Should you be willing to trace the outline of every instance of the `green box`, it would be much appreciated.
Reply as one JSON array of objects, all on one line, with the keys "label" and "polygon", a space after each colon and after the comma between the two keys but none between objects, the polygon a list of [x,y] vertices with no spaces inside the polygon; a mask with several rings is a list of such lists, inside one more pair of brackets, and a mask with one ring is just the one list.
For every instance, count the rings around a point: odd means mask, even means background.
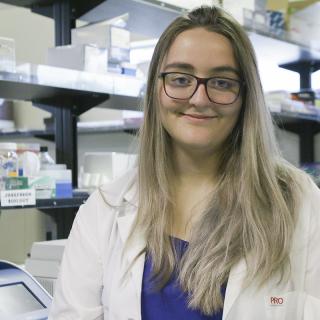
[{"label": "green box", "polygon": [[5,190],[11,190],[24,189],[28,189],[28,177],[4,177],[4,184]]}]

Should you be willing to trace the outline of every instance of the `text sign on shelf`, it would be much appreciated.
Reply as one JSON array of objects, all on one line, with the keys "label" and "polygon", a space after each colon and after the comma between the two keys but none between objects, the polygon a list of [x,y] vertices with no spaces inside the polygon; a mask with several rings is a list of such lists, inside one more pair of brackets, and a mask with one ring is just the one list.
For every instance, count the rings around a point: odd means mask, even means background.
[{"label": "text sign on shelf", "polygon": [[23,189],[19,190],[7,190],[1,191],[1,207],[22,206],[36,205],[35,189]]}]

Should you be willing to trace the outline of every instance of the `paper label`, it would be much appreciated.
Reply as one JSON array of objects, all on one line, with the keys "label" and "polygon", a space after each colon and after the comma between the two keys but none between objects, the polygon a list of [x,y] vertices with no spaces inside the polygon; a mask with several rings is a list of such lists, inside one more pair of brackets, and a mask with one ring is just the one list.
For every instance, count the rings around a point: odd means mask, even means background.
[{"label": "paper label", "polygon": [[35,189],[23,189],[19,190],[7,190],[1,191],[1,206],[3,207],[18,206],[25,206],[34,205],[36,204]]}]

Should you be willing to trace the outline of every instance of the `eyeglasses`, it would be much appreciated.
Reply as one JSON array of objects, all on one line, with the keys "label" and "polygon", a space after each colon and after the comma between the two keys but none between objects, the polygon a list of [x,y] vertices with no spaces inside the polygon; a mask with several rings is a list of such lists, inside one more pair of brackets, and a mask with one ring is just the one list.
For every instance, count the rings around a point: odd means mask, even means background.
[{"label": "eyeglasses", "polygon": [[223,105],[228,105],[234,103],[238,99],[243,83],[240,81],[235,79],[220,77],[200,78],[190,74],[177,72],[162,72],[159,77],[163,79],[164,90],[167,96],[174,99],[187,100],[191,98],[195,93],[200,85],[200,84],[204,84],[208,98],[212,102]]}]

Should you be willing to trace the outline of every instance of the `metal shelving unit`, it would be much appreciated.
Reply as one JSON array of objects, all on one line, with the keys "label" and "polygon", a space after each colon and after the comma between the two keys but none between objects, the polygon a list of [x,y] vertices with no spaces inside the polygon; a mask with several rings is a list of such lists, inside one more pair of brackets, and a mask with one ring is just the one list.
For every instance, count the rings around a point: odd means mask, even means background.
[{"label": "metal shelving unit", "polygon": [[[92,73],[40,65],[23,64],[25,65],[18,66],[16,72],[0,72],[0,97],[12,100],[21,100],[30,101],[36,106],[52,113],[55,118],[55,129],[56,155],[58,163],[66,163],[68,168],[72,169],[73,177],[73,187],[77,186],[77,129],[77,117],[84,112],[96,106],[110,108],[110,107],[128,110],[138,110],[141,98],[140,97],[144,84],[143,80],[124,75],[110,74],[92,74]],[[62,118],[64,113],[67,119]]]}]

